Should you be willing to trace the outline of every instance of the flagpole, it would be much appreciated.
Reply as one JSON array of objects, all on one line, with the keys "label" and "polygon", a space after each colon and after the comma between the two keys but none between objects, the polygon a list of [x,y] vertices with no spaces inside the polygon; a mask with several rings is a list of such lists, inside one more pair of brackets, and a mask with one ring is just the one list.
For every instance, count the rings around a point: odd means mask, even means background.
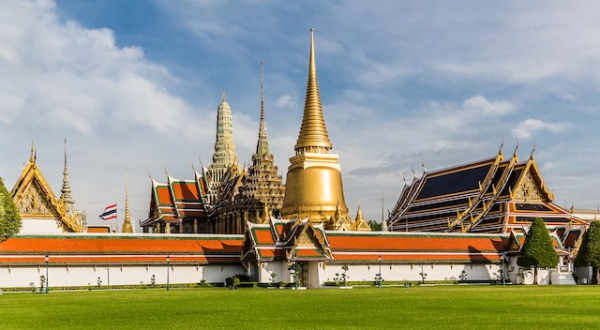
[{"label": "flagpole", "polygon": [[[115,208],[115,218],[116,226],[115,233],[118,233],[118,208],[119,207]],[[115,205],[118,205],[116,202]]]}]

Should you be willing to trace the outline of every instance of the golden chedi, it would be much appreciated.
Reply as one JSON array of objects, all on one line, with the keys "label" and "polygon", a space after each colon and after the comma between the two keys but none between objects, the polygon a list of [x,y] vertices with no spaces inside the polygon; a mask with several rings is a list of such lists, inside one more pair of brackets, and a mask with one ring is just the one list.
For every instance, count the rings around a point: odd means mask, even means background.
[{"label": "golden chedi", "polygon": [[309,217],[312,223],[325,223],[329,224],[330,220],[336,213],[336,207],[339,207],[338,211],[342,217],[348,217],[348,210],[344,198],[342,180],[338,155],[331,154],[332,145],[329,139],[323,115],[317,80],[315,59],[313,30],[311,28],[311,37],[308,80],[303,119],[298,139],[295,147],[296,155],[290,159],[291,164],[288,169],[286,184],[286,192],[281,215],[285,218],[292,218],[298,216],[302,218]]}]

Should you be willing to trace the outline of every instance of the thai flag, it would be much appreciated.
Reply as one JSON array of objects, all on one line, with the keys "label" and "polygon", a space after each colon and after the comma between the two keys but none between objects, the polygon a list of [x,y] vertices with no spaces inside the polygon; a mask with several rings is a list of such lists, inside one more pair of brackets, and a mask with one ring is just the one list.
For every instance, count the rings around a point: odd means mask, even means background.
[{"label": "thai flag", "polygon": [[117,205],[116,203],[106,207],[104,211],[99,217],[103,220],[109,220],[116,219],[117,217]]}]

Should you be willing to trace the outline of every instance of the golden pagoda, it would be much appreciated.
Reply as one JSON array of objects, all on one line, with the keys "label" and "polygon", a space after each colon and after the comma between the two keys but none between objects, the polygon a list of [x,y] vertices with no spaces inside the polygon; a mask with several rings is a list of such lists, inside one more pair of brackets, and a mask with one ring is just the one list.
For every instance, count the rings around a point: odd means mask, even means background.
[{"label": "golden pagoda", "polygon": [[336,207],[341,217],[348,218],[348,210],[344,198],[342,180],[338,155],[330,153],[332,149],[332,145],[329,139],[324,119],[318,86],[314,49],[314,29],[311,29],[311,41],[310,45],[308,79],[303,119],[298,139],[295,147],[296,155],[289,160],[291,164],[288,169],[286,184],[286,192],[281,215],[285,218],[293,218],[297,216],[302,218],[309,217],[311,222],[316,223],[329,222],[336,212]]}]

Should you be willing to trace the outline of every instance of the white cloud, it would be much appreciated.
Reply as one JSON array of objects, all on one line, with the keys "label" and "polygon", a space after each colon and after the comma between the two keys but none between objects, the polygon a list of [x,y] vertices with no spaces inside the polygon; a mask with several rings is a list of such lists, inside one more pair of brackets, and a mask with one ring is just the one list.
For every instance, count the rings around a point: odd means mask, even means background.
[{"label": "white cloud", "polygon": [[3,2],[0,11],[0,72],[6,73],[0,76],[0,102],[3,106],[0,112],[0,120],[8,125],[17,120],[32,120],[43,126],[58,127],[71,127],[84,132],[92,132],[100,127],[104,129],[120,122],[149,127],[165,132],[179,126],[184,118],[193,117],[186,102],[169,92],[167,83],[174,80],[165,68],[145,59],[143,51],[137,47],[120,47],[116,45],[114,34],[110,29],[88,29],[73,21],[61,22],[57,16],[54,1],[21,1],[17,2]]},{"label": "white cloud", "polygon": [[291,95],[283,95],[279,97],[278,97],[276,101],[274,103],[275,106],[282,108],[291,108],[295,106],[296,106],[297,103],[296,103]]},{"label": "white cloud", "polygon": [[545,130],[550,132],[555,133],[561,132],[572,126],[572,124],[565,122],[554,123],[550,122],[545,122],[538,119],[534,119],[530,118],[525,120],[521,122],[512,130],[512,134],[516,137],[522,139],[531,138],[533,134],[539,131]]},{"label": "white cloud", "polygon": [[463,107],[475,111],[480,111],[484,114],[489,115],[497,115],[501,116],[512,112],[517,108],[514,104],[508,101],[503,101],[491,102],[487,100],[484,96],[478,95],[468,99],[463,102]]}]

